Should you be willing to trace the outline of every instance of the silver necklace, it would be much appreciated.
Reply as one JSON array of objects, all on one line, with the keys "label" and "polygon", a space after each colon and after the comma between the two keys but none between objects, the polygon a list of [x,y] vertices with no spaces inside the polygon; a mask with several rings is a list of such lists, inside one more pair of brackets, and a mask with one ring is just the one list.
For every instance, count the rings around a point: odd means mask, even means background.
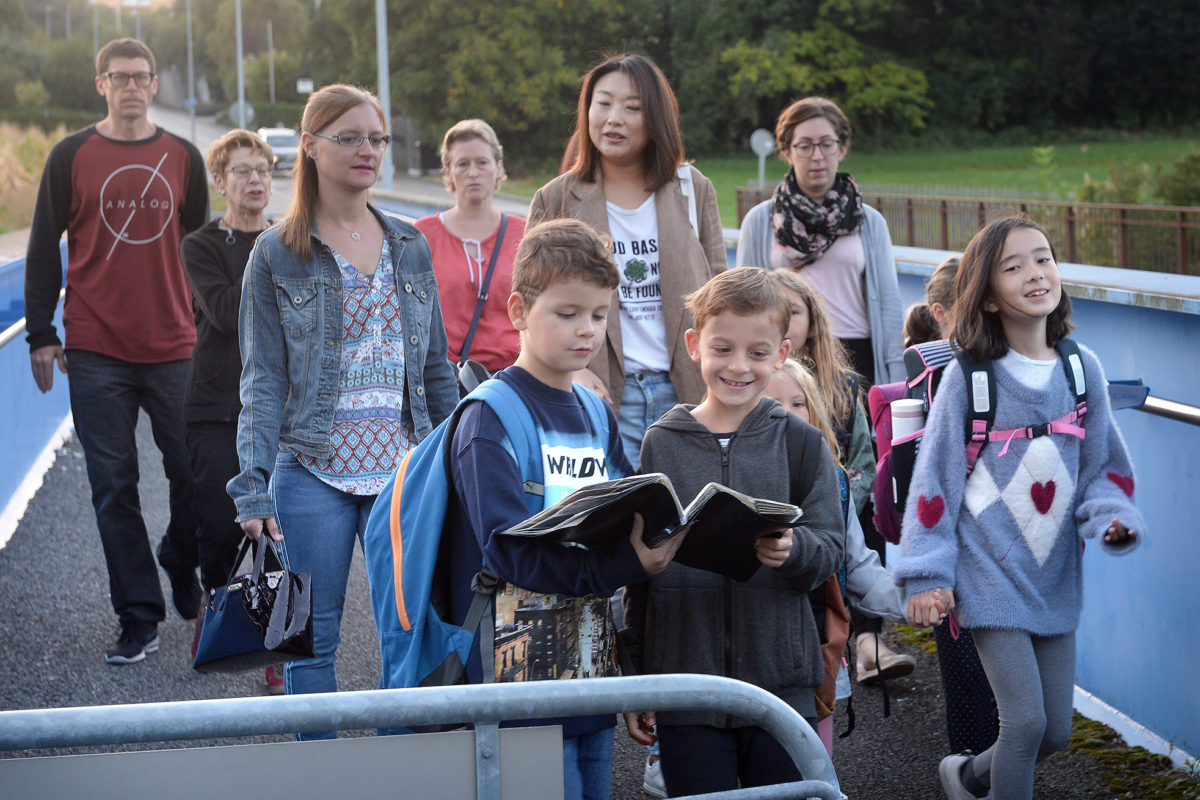
[{"label": "silver necklace", "polygon": [[340,229],[350,234],[352,240],[357,241],[361,240],[361,236],[359,232],[345,227],[331,221],[332,220],[327,220],[328,224]]},{"label": "silver necklace", "polygon": [[232,226],[229,222],[227,217],[223,216],[218,223],[219,229],[225,232],[226,236],[225,243],[230,246],[236,244],[236,239],[234,235]]}]

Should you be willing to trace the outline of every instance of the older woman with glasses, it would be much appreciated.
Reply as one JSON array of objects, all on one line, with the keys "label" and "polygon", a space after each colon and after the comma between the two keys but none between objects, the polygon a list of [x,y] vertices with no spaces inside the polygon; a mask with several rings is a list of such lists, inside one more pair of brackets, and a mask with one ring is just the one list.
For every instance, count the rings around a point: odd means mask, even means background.
[{"label": "older woman with glasses", "polygon": [[[348,85],[331,85],[311,95],[301,119],[302,136],[291,203],[281,223],[261,235],[252,252],[243,287],[239,332],[243,359],[238,444],[241,472],[228,484],[242,529],[257,539],[264,532],[280,543],[293,571],[311,573],[314,658],[289,661],[284,670],[288,694],[337,691],[335,664],[346,585],[355,542],[359,544],[378,491],[390,480],[404,455],[452,411],[458,398],[428,245],[418,229],[377,211],[367,202],[390,138],[379,101],[368,92]],[[336,737],[336,731],[297,734],[300,739]]]},{"label": "older woman with glasses", "polygon": [[[271,194],[271,167],[275,156],[267,143],[255,133],[241,129],[229,131],[210,146],[206,161],[215,188],[228,204],[225,213],[182,239],[181,257],[192,291],[197,334],[183,403],[187,442],[196,490],[197,540],[201,579],[205,592],[226,584],[244,532],[234,520],[236,511],[225,485],[239,470],[236,442],[241,366],[238,337],[238,313],[243,274],[254,242],[269,223],[265,215]],[[283,693],[282,671],[269,666],[267,673],[268,691]]]},{"label": "older woman with glasses", "polygon": [[821,97],[808,97],[792,103],[779,115],[775,130],[778,151],[791,167],[772,198],[753,208],[742,222],[736,258],[737,266],[749,265],[796,271],[814,285],[827,303],[834,332],[846,349],[853,368],[870,384],[901,380],[904,375],[901,341],[903,313],[887,224],[881,213],[866,204],[852,176],[837,169],[850,150],[851,124],[837,105]]}]

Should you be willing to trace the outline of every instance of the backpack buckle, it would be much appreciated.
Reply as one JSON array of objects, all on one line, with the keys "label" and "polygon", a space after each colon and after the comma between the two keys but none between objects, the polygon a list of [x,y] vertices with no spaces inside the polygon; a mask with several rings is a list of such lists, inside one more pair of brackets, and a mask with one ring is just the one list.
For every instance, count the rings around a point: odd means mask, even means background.
[{"label": "backpack buckle", "polygon": [[1032,426],[1027,429],[1028,438],[1032,438],[1049,435],[1050,431],[1050,427],[1048,423],[1046,424],[1041,424]]}]

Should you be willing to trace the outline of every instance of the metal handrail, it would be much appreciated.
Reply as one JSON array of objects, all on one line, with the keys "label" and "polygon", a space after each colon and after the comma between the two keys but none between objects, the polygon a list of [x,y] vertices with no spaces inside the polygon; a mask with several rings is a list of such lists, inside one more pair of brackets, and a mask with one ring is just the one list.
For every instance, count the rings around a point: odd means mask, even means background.
[{"label": "metal handrail", "polygon": [[706,675],[682,674],[350,692],[11,711],[0,711],[0,750],[12,750],[291,733],[303,730],[380,728],[573,716],[651,710],[717,711],[736,716],[767,731],[785,749],[807,781],[778,787],[782,794],[746,790],[721,796],[725,798],[810,797],[837,800],[841,795],[836,772],[822,742],[806,721],[781,699],[760,688],[732,679]]},{"label": "metal handrail", "polygon": [[26,319],[22,317],[2,332],[0,332],[0,348],[15,340],[25,329],[25,325]]},{"label": "metal handrail", "polygon": [[1140,411],[1193,425],[1200,426],[1200,407],[1153,396],[1148,396],[1143,406],[1136,407]]}]

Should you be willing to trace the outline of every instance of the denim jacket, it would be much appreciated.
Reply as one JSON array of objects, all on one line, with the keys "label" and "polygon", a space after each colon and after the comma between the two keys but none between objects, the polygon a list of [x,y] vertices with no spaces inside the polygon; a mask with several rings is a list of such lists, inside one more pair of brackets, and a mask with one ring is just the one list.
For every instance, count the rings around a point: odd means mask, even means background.
[{"label": "denim jacket", "polygon": [[[242,409],[238,420],[237,447],[241,470],[227,485],[237,508],[237,522],[275,516],[269,483],[279,445],[318,459],[331,455],[330,434],[339,387],[344,322],[342,277],[329,246],[313,233],[314,256],[306,261],[280,242],[278,226],[261,234],[254,246],[244,275],[239,318],[239,339],[243,365],[240,383]],[[447,359],[448,347],[428,243],[415,227],[372,209],[388,236],[405,330],[405,398],[414,433],[419,441],[452,412],[458,400],[457,382]]]}]

